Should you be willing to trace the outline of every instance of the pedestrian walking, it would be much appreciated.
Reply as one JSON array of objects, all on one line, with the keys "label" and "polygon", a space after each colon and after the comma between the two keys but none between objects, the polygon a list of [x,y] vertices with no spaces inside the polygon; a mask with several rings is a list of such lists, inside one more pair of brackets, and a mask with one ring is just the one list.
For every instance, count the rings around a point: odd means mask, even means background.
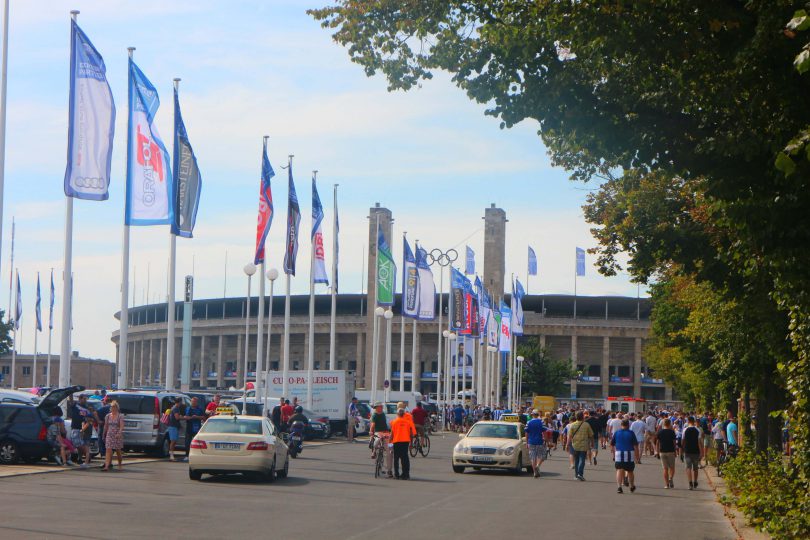
[{"label": "pedestrian walking", "polygon": [[95,411],[99,423],[97,429],[98,439],[99,455],[104,456],[106,455],[106,443],[104,435],[106,416],[111,412],[110,400],[105,396],[102,400],[102,406]]},{"label": "pedestrian walking", "polygon": [[185,411],[182,398],[178,396],[175,399],[175,403],[169,413],[169,418],[167,432],[169,439],[169,449],[170,461],[180,461],[183,459],[177,457],[175,453],[180,430],[182,426],[182,422]]},{"label": "pedestrian walking", "polygon": [[405,409],[400,407],[397,411],[397,418],[391,422],[391,444],[393,444],[394,458],[394,475],[396,479],[410,480],[410,465],[408,449],[412,438],[416,435],[416,431],[412,422],[405,418]]},{"label": "pedestrian walking", "polygon": [[639,449],[638,441],[635,434],[630,428],[630,424],[629,419],[623,419],[621,423],[621,429],[615,432],[611,441],[611,450],[614,454],[615,467],[616,471],[617,493],[623,493],[623,485],[629,485],[631,493],[636,490],[634,479],[634,471]]},{"label": "pedestrian walking", "polygon": [[547,430],[543,422],[539,417],[539,412],[536,408],[531,414],[532,419],[527,422],[525,429],[530,458],[532,465],[534,479],[540,477],[539,470],[540,466],[547,456],[547,450],[544,438],[544,434]]},{"label": "pedestrian walking", "polygon": [[703,451],[703,435],[701,429],[697,426],[694,416],[689,416],[687,420],[688,424],[684,429],[682,434],[681,441],[689,483],[689,489],[692,490],[698,488],[698,474],[700,462]]},{"label": "pedestrian walking", "polygon": [[646,439],[647,424],[640,416],[636,417],[635,413],[631,413],[630,425],[630,429],[635,435],[639,446],[639,450],[637,458],[637,461],[640,465]]},{"label": "pedestrian walking", "polygon": [[359,410],[357,406],[358,401],[356,397],[352,397],[349,405],[347,411],[347,416],[346,437],[348,442],[353,442],[354,440],[355,424],[359,415]]},{"label": "pedestrian walking", "polygon": [[672,426],[671,419],[664,419],[663,425],[656,435],[656,440],[655,444],[656,452],[656,457],[660,459],[663,471],[663,475],[665,483],[665,489],[670,489],[674,488],[676,436]]},{"label": "pedestrian walking", "polygon": [[568,434],[568,439],[573,452],[575,477],[581,481],[585,480],[584,476],[585,460],[593,442],[594,434],[589,424],[584,421],[584,414],[581,410],[576,413],[576,421],[569,425]]},{"label": "pedestrian walking", "polygon": [[110,410],[105,419],[103,434],[102,436],[105,441],[105,463],[101,470],[106,471],[111,470],[113,453],[115,453],[117,458],[119,471],[122,467],[123,433],[124,429],[124,417],[120,411],[120,407],[117,401],[112,401],[109,406]]}]

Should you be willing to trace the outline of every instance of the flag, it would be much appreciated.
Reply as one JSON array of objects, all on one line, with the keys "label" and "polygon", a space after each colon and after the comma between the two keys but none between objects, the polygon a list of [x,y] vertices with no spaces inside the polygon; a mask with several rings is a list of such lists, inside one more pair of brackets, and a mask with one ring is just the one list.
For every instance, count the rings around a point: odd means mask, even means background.
[{"label": "flag", "polygon": [[41,298],[40,283],[39,272],[37,275],[36,301],[35,307],[36,321],[36,327],[37,331],[42,331],[41,308]]},{"label": "flag", "polygon": [[91,200],[108,200],[115,120],[115,105],[111,90],[106,78],[106,67],[101,56],[75,21],[71,21],[71,47],[68,142],[67,163],[64,181],[65,196]]},{"label": "flag", "polygon": [[576,276],[585,276],[585,252],[582,248],[576,247]]},{"label": "flag", "polygon": [[196,217],[200,198],[202,180],[195,155],[191,146],[181,114],[177,89],[174,88],[174,139],[173,190],[174,194],[173,203],[173,217],[171,228],[173,234],[186,238],[191,238],[196,221]]},{"label": "flag", "polygon": [[16,330],[20,330],[20,321],[22,317],[22,309],[21,288],[20,283],[19,274],[17,271],[16,276],[16,302],[15,311],[14,326]]},{"label": "flag", "polygon": [[49,317],[49,329],[52,330],[53,328],[54,302],[55,300],[55,291],[53,279],[53,270],[51,270],[50,289],[50,294]]},{"label": "flag", "polygon": [[450,314],[450,324],[452,329],[457,330],[463,330],[465,327],[465,279],[464,275],[453,267],[451,267],[451,277],[450,302],[451,309]]},{"label": "flag", "polygon": [[396,268],[390,248],[383,233],[382,228],[378,223],[378,230],[377,253],[376,261],[377,267],[377,282],[376,293],[378,305],[387,306],[391,306],[394,304]]},{"label": "flag", "polygon": [[528,275],[533,276],[537,276],[537,258],[535,252],[530,245],[528,248]]},{"label": "flag", "polygon": [[328,285],[328,276],[325,266],[325,252],[323,240],[322,223],[324,216],[324,212],[317,190],[315,176],[313,172],[312,183],[312,228],[311,239],[313,246],[313,283],[319,283]]},{"label": "flag", "polygon": [[173,220],[173,189],[169,155],[155,125],[155,116],[160,104],[158,94],[155,88],[133,61],[129,58],[129,105],[126,202],[125,223],[129,225],[149,225],[170,224]]},{"label": "flag", "polygon": [[259,205],[257,225],[256,244],[254,255],[254,264],[258,265],[265,261],[265,242],[271,226],[274,215],[273,203],[271,185],[271,180],[275,175],[274,171],[269,161],[265,145],[263,148],[260,184]]},{"label": "flag", "polygon": [[512,334],[511,325],[511,309],[501,300],[500,309],[500,315],[501,319],[500,324],[499,351],[502,352],[510,352],[511,348],[511,338]]},{"label": "flag", "polygon": [[487,325],[487,346],[490,347],[497,348],[499,345],[500,321],[500,313],[496,310],[490,309],[488,310]]},{"label": "flag", "polygon": [[298,247],[298,234],[300,222],[300,209],[293,180],[292,164],[290,160],[288,168],[288,206],[286,236],[286,247],[283,265],[284,271],[287,274],[295,275],[295,270]]},{"label": "flag", "polygon": [[520,282],[516,279],[513,288],[513,292],[511,300],[511,309],[513,314],[512,321],[512,333],[516,336],[522,336],[524,331],[524,318],[522,304],[522,300],[525,295],[525,291]]},{"label": "flag", "polygon": [[475,274],[475,255],[473,250],[468,246],[466,246],[465,269],[465,274],[470,275]]},{"label": "flag", "polygon": [[402,295],[402,315],[413,318],[417,318],[419,314],[419,274],[416,263],[416,259],[407,241],[406,237],[403,236],[403,272]]},{"label": "flag", "polygon": [[480,338],[480,344],[484,345],[486,338],[486,327],[488,319],[488,311],[489,307],[486,298],[486,292],[478,275],[476,277],[474,285],[476,293],[476,298],[479,307],[478,330],[478,334]]},{"label": "flag", "polygon": [[416,265],[418,272],[418,310],[418,320],[435,320],[435,300],[436,290],[432,272],[427,261],[427,253],[425,249],[417,245],[416,252]]}]

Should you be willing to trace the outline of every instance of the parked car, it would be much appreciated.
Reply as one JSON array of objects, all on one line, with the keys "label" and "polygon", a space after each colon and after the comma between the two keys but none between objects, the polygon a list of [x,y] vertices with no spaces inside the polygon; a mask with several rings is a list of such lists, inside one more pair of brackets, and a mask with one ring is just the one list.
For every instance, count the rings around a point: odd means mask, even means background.
[{"label": "parked car", "polygon": [[85,388],[81,386],[74,386],[65,388],[53,390],[35,405],[27,403],[11,402],[0,402],[0,464],[13,464],[21,460],[28,462],[35,462],[49,455],[50,447],[47,441],[47,429],[51,422],[52,412],[70,395]]},{"label": "parked car", "polygon": [[2,389],[0,392],[0,403],[10,402],[14,403],[37,404],[41,399],[38,395],[28,392],[9,389]]},{"label": "parked car", "polygon": [[[177,397],[182,398],[184,406],[190,406],[190,398],[183,393],[172,391],[136,390],[113,391],[107,394],[110,400],[117,401],[124,416],[124,430],[123,435],[125,451],[151,452],[161,457],[167,457],[169,453],[169,440],[167,434],[167,425],[160,422],[162,414],[173,407]],[[182,421],[177,444],[179,448],[185,448],[185,421]]]},{"label": "parked car", "polygon": [[309,423],[305,430],[305,440],[310,440],[316,438],[326,439],[330,438],[332,434],[328,416],[322,415],[306,409],[304,409],[303,414],[308,418]]}]

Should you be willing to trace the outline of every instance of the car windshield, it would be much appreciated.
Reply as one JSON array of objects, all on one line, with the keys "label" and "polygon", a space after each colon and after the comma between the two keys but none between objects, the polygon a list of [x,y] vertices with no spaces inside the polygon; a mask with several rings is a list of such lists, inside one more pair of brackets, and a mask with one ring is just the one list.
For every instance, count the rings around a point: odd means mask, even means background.
[{"label": "car windshield", "polygon": [[478,423],[473,426],[466,437],[496,438],[513,439],[518,439],[518,433],[517,426],[496,424]]},{"label": "car windshield", "polygon": [[230,418],[211,418],[204,423],[199,433],[241,434],[252,435],[262,435],[261,420],[236,419]]}]

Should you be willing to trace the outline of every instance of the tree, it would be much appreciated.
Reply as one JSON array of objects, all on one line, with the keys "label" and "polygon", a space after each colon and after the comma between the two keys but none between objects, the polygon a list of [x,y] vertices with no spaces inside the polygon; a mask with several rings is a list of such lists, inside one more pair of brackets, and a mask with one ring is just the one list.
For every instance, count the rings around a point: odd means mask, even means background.
[{"label": "tree", "polygon": [[566,360],[554,359],[550,357],[547,350],[541,347],[537,338],[529,338],[518,344],[517,354],[524,357],[522,378],[523,394],[527,395],[531,394],[559,396],[566,390],[565,383],[569,381],[575,376],[570,359]]},{"label": "tree", "polygon": [[13,342],[11,336],[13,323],[10,321],[3,322],[5,314],[4,310],[0,310],[0,356],[5,355],[10,353]]}]

